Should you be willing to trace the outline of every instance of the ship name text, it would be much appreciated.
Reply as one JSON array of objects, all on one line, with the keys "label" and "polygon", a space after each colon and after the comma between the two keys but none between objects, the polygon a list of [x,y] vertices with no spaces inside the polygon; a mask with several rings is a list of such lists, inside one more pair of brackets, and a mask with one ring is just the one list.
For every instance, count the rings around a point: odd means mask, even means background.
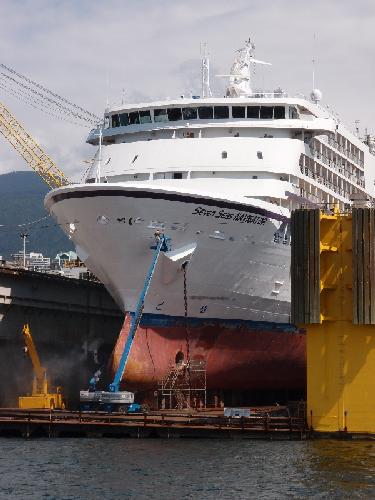
[{"label": "ship name text", "polygon": [[197,215],[211,217],[218,219],[232,220],[236,222],[245,223],[264,225],[267,221],[267,217],[263,217],[258,215],[251,214],[244,212],[237,212],[235,213],[231,212],[227,212],[223,210],[218,211],[216,210],[208,210],[202,207],[197,207],[192,213],[192,215]]}]

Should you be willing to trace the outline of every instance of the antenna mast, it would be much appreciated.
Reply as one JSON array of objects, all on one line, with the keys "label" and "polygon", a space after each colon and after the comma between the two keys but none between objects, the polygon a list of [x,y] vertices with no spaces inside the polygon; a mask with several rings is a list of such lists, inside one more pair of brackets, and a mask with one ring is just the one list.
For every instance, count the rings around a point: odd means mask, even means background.
[{"label": "antenna mast", "polygon": [[316,43],[316,35],[314,32],[313,39],[313,49],[312,68],[312,89],[315,89],[315,71],[316,59],[315,55]]},{"label": "antenna mast", "polygon": [[207,48],[207,43],[203,43],[201,46],[201,54],[202,60],[201,65],[202,87],[202,98],[212,97],[212,93],[210,87],[210,77],[209,62],[209,58]]}]

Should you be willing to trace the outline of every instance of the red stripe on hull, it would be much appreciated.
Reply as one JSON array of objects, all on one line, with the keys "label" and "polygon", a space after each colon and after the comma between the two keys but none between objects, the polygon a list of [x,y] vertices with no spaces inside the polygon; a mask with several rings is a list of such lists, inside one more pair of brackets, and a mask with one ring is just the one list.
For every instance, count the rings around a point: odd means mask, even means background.
[{"label": "red stripe on hull", "polygon": [[[205,359],[207,363],[207,388],[222,390],[253,390],[304,389],[306,382],[306,348],[305,335],[301,333],[282,332],[269,330],[253,330],[243,325],[236,327],[224,327],[218,323],[188,328],[190,359]],[[159,327],[138,327],[131,351],[124,377],[128,389],[140,391],[155,388],[158,382],[164,378],[170,362],[175,360],[176,354],[180,351],[186,356],[187,347],[186,338],[186,329],[182,326],[175,326]],[[115,348],[112,369],[116,371],[130,327],[130,316],[126,315],[125,321]]]}]

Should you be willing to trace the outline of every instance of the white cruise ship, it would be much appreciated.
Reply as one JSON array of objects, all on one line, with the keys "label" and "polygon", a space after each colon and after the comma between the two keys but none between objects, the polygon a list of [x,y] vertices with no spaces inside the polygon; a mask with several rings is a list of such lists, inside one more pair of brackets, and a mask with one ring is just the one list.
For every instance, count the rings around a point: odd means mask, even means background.
[{"label": "white cruise ship", "polygon": [[145,304],[144,314],[155,325],[171,325],[185,314],[183,265],[186,261],[187,316],[196,322],[247,322],[250,329],[259,325],[265,331],[289,323],[290,303],[290,241],[289,220],[292,209],[301,206],[337,205],[341,210],[354,199],[372,200],[374,196],[375,161],[373,140],[368,136],[366,143],[350,131],[332,114],[320,104],[321,93],[313,89],[310,98],[288,96],[281,88],[271,93],[253,91],[251,87],[252,66],[263,62],[254,59],[254,45],[249,41],[238,52],[228,77],[229,81],[225,97],[210,97],[207,73],[208,61],[203,59],[203,95],[147,103],[125,104],[106,110],[104,126],[91,131],[87,141],[97,147],[95,159],[84,183],[53,190],[46,197],[46,206],[74,241],[78,254],[88,267],[105,285],[124,312],[133,312],[151,260],[157,230],[169,238],[170,247],[159,260]]}]

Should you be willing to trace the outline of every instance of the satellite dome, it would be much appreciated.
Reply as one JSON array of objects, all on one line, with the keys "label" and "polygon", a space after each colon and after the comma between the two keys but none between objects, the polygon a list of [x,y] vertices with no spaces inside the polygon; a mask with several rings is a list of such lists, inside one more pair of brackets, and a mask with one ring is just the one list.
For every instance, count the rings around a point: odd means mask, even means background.
[{"label": "satellite dome", "polygon": [[313,89],[311,92],[310,96],[312,101],[315,102],[321,101],[322,99],[322,92],[318,89]]}]

